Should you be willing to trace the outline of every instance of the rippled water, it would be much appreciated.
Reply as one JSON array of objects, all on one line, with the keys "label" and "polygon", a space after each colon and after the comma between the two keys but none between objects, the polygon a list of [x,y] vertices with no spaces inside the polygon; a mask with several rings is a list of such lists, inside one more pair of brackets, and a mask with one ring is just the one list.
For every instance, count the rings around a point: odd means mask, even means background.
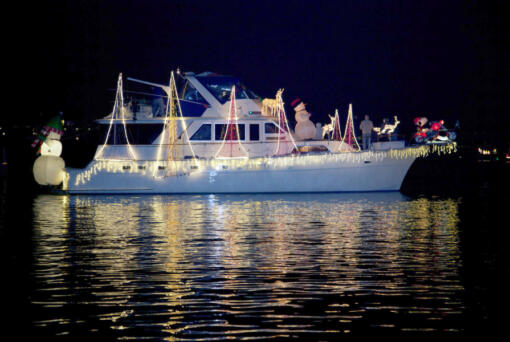
[{"label": "rippled water", "polygon": [[96,336],[118,338],[147,338],[177,340],[252,339],[293,337],[316,340],[332,340],[342,334],[429,332],[443,334],[464,333],[469,306],[462,274],[464,260],[459,239],[459,199],[409,199],[399,193],[352,194],[153,196],[70,196],[40,195],[33,200],[29,297],[28,301],[30,326],[38,333],[60,336]]}]

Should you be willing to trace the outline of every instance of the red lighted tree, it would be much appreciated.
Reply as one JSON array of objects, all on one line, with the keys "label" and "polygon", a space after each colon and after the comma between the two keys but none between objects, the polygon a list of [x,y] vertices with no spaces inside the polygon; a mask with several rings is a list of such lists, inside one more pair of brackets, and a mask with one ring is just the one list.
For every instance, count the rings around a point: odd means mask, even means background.
[{"label": "red lighted tree", "polygon": [[241,143],[241,139],[239,129],[236,111],[235,90],[235,84],[232,88],[230,96],[230,105],[229,109],[228,122],[224,127],[222,133],[222,137],[223,139],[220,147],[216,153],[215,158],[239,158],[248,157],[248,152],[244,148]]},{"label": "red lighted tree", "polygon": [[352,104],[349,104],[349,107],[347,120],[346,125],[345,134],[343,138],[343,142],[351,147],[356,151],[360,151],[360,147],[356,139],[354,128],[353,117]]},{"label": "red lighted tree", "polygon": [[334,118],[333,129],[332,139],[335,140],[341,141],[342,140],[340,122],[338,112],[338,110],[335,110],[335,114]]}]

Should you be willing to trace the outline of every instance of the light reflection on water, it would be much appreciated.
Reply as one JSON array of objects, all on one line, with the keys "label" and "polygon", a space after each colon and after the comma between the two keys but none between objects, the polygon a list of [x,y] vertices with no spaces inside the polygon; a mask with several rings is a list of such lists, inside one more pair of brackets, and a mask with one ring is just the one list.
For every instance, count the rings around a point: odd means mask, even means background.
[{"label": "light reflection on water", "polygon": [[32,299],[34,325],[42,330],[58,334],[94,333],[119,337],[147,337],[175,339],[193,339],[287,337],[329,338],[338,334],[364,332],[458,331],[462,329],[461,318],[463,314],[462,285],[459,278],[458,203],[454,200],[408,199],[399,193],[353,194],[150,196],[61,196],[41,195],[34,200],[34,274],[35,288]]}]

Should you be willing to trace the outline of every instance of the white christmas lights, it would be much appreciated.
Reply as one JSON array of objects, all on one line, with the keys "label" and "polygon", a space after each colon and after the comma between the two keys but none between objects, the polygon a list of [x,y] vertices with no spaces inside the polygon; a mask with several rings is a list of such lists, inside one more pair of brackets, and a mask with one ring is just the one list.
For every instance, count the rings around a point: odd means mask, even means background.
[{"label": "white christmas lights", "polygon": [[[348,114],[347,119],[344,135],[341,146],[345,143],[349,145],[355,149],[355,151],[359,151],[361,150],[359,145],[357,141],[354,129],[353,116],[352,104],[349,104]],[[350,141],[351,136],[352,138],[354,143],[353,145],[351,141],[345,142],[345,138],[349,138]]]},{"label": "white christmas lights", "polygon": [[[294,149],[299,150],[292,136],[287,119],[283,101],[282,96],[284,89],[279,89],[276,94],[276,103],[275,110],[272,112],[273,116],[278,116],[278,137],[277,146],[274,155],[278,155],[280,151],[281,137],[282,125],[285,131],[285,139],[290,138],[290,140],[293,145]],[[286,151],[283,152],[286,153]]]},{"label": "white christmas lights", "polygon": [[103,155],[106,144],[107,145],[112,127],[114,123],[114,120],[118,120],[118,112],[120,111],[121,115],[121,119],[123,126],[126,142],[126,144],[133,160],[137,160],[136,155],[129,142],[128,137],[125,119],[125,112],[123,92],[122,73],[120,73],[118,78],[116,95],[113,109],[109,125],[104,144],[102,145],[100,149],[97,153],[95,159],[99,160],[103,159],[104,155]]},{"label": "white christmas lights", "polygon": [[[237,112],[235,97],[235,85],[233,85],[231,90],[230,99],[230,104],[228,120],[225,133],[222,141],[220,146],[215,155],[215,158],[248,158],[249,154],[244,147],[241,142],[239,131]],[[230,134],[234,126],[231,125],[235,125],[236,140],[240,151],[241,149],[243,155],[234,157],[232,149],[233,149],[233,143],[232,138],[233,138]],[[227,140],[229,140],[230,148],[231,148],[230,155],[226,157],[220,155],[224,147]]]},{"label": "white christmas lights", "polygon": [[[381,162],[387,159],[403,159],[425,157],[432,153],[439,154],[449,154],[457,152],[456,143],[445,145],[425,145],[385,151],[373,151],[349,152],[314,155],[290,155],[278,157],[242,158],[179,160],[173,161],[175,168],[174,176],[187,175],[196,172],[220,172],[232,170],[257,170],[264,169],[275,170],[290,169],[294,167],[303,168],[327,168],[329,163],[333,167],[339,163],[354,164],[360,164],[366,161]],[[166,167],[168,163],[159,161],[101,160],[97,160],[88,168],[78,174],[74,180],[75,187],[87,183],[94,176],[101,172],[137,174],[151,176],[162,166]]]}]

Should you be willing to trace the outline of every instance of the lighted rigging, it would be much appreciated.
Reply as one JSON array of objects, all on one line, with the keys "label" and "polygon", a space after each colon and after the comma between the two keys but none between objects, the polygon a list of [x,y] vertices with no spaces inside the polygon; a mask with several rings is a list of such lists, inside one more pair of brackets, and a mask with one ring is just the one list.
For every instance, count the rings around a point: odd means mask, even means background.
[{"label": "lighted rigging", "polygon": [[[166,163],[169,167],[165,174],[169,176],[177,174],[177,170],[178,168],[176,162],[179,159],[177,153],[177,141],[178,137],[176,120],[181,122],[182,135],[185,139],[187,143],[195,165],[195,169],[198,169],[197,159],[190,141],[182,113],[174,74],[171,70],[168,94],[168,100],[166,108],[166,113],[157,153],[156,163],[154,164],[153,175],[154,177],[158,177],[158,172],[161,168],[165,169],[165,167],[161,165],[161,156],[164,142],[167,142],[167,152]],[[168,138],[166,138],[166,133],[168,130]]]},{"label": "lighted rigging", "polygon": [[353,116],[352,104],[349,104],[348,114],[344,136],[342,140],[341,149],[343,144],[346,144],[353,148],[355,152],[357,152],[361,150],[361,149],[357,141],[354,129]]},{"label": "lighted rigging", "polygon": [[335,112],[333,126],[333,130],[332,139],[334,140],[343,141],[341,132],[340,121],[338,111],[338,109],[336,109]]},{"label": "lighted rigging", "polygon": [[[238,123],[236,103],[235,99],[236,95],[235,94],[236,90],[235,85],[231,88],[230,101],[230,106],[229,110],[228,121],[224,131],[222,131],[223,139],[221,144],[215,155],[215,158],[248,158],[249,154],[244,147],[241,142],[239,131],[239,127]],[[239,155],[234,155],[234,147],[235,141],[237,142]],[[226,146],[227,140],[229,145]]]},{"label": "lighted rigging", "polygon": [[276,111],[273,111],[272,114],[278,117],[278,139],[275,154],[278,155],[289,153],[286,149],[280,150],[281,145],[282,131],[284,134],[284,142],[288,143],[287,137],[289,137],[291,142],[293,146],[296,151],[298,150],[297,146],[290,132],[291,132],[289,127],[288,122],[285,111],[284,104],[282,97],[282,92],[283,94],[284,89],[279,89],[276,94]]},{"label": "lighted rigging", "polygon": [[118,78],[116,94],[113,110],[111,116],[109,125],[104,143],[101,147],[97,154],[95,159],[103,159],[105,146],[107,145],[111,134],[112,127],[114,127],[114,136],[114,144],[116,144],[116,124],[114,125],[114,123],[117,119],[118,121],[119,111],[121,119],[127,147],[132,160],[137,160],[136,156],[129,142],[125,118],[125,113],[126,109],[124,105],[123,86],[122,77],[122,73],[120,73]]}]

